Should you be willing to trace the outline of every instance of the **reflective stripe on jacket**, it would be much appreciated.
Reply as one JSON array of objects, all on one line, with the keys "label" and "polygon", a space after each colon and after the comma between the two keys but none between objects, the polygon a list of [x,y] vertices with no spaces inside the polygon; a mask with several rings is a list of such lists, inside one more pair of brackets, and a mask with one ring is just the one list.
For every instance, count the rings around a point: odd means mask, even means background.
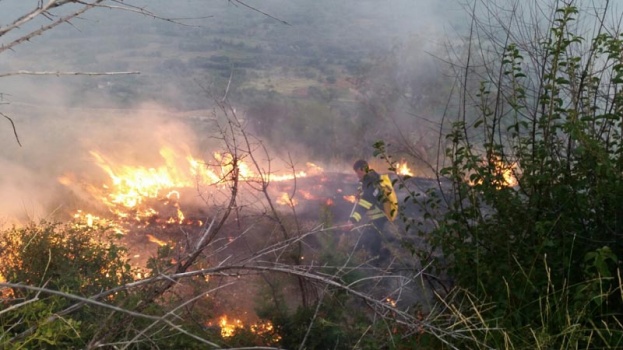
[{"label": "reflective stripe on jacket", "polygon": [[366,215],[369,220],[374,220],[386,217],[385,214],[379,207],[368,201],[362,198],[360,198],[357,203],[354,211],[350,218],[356,223],[362,219],[362,211]]},{"label": "reflective stripe on jacket", "polygon": [[373,170],[370,170],[364,177],[362,181],[361,192],[358,200],[355,205],[355,209],[349,219],[354,223],[360,222],[364,215],[370,220],[377,220],[386,216],[382,208],[377,205],[379,192],[376,184],[378,184],[380,180],[380,175]]}]

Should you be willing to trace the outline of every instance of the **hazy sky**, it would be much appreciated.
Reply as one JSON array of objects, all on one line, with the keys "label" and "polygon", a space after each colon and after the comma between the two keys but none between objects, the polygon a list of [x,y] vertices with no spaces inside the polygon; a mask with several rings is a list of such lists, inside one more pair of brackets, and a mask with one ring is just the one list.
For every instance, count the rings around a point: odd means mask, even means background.
[{"label": "hazy sky", "polygon": [[[382,50],[389,51],[399,47],[390,73],[398,81],[409,74],[426,80],[431,70],[419,60],[449,39],[457,40],[469,22],[460,0],[246,0],[245,5],[225,0],[130,0],[124,4],[143,8],[162,18],[174,19],[174,23],[129,11],[122,11],[106,8],[94,10],[79,18],[34,38],[0,54],[0,74],[19,71],[87,71],[91,72],[140,71],[140,75],[87,77],[65,76],[13,76],[0,78],[0,112],[14,121],[21,145],[16,142],[10,122],[4,117],[0,118],[0,216],[45,216],[56,204],[58,193],[68,190],[58,183],[58,177],[68,173],[101,176],[88,153],[94,149],[110,149],[137,158],[153,159],[162,140],[183,140],[189,150],[201,158],[207,151],[202,143],[205,138],[184,122],[185,112],[201,107],[197,114],[206,117],[212,105],[200,101],[210,101],[202,85],[214,72],[207,69],[202,76],[184,75],[182,70],[174,80],[163,73],[163,67],[181,63],[188,65],[202,58],[201,45],[210,45],[222,33],[234,44],[248,41],[260,47],[282,50],[284,54],[337,48],[357,58]],[[0,5],[0,28],[4,28],[41,1],[35,0],[1,0]],[[0,37],[0,45],[5,45],[25,33],[49,23],[67,12],[57,12],[52,16],[40,18]],[[483,5],[511,4],[512,0],[498,1],[486,0],[479,3],[479,11],[491,10],[497,14],[504,13],[501,7]],[[257,56],[268,71],[279,69],[278,56],[264,57],[260,51]],[[617,20],[619,9],[614,6],[611,21]],[[583,11],[582,16],[591,17],[591,11]],[[592,6],[599,6],[601,2],[587,2]]]},{"label": "hazy sky", "polygon": [[[176,24],[133,13],[104,9],[91,11],[82,17],[34,38],[0,54],[0,74],[21,70],[40,71],[141,71],[140,75],[131,77],[15,76],[0,78],[0,91],[2,99],[1,112],[14,121],[22,147],[17,143],[8,120],[0,118],[0,195],[0,218],[22,217],[41,218],[63,202],[57,198],[67,196],[66,189],[57,179],[69,173],[101,180],[88,152],[93,149],[124,150],[126,154],[135,154],[129,159],[152,158],[163,138],[182,140],[201,157],[205,150],[197,149],[197,136],[183,122],[165,116],[183,111],[169,106],[166,101],[152,101],[133,106],[129,111],[120,109],[111,98],[111,92],[119,81],[130,78],[137,86],[153,84],[154,73],[167,57],[158,56],[159,47],[177,45],[167,33],[201,39],[203,27],[222,28],[231,37],[258,39],[255,31],[248,29],[248,23],[261,23],[274,37],[260,39],[268,45],[288,45],[280,40],[295,37],[302,42],[342,45],[347,50],[358,45],[375,46],[388,48],[415,33],[447,30],[447,17],[459,15],[455,1],[409,0],[378,1],[374,0],[269,0],[249,0],[245,2],[249,7],[224,0],[218,1],[181,0],[171,1],[124,1],[165,18],[174,18],[185,25]],[[5,27],[40,1],[4,0],[0,2],[0,26]],[[189,92],[200,94],[202,89],[188,87],[196,83],[188,81],[179,85],[161,82],[157,93],[168,96],[168,101],[178,101]],[[28,31],[46,24],[56,17],[42,18],[0,37],[0,44],[5,44]],[[116,52],[124,52],[123,61],[117,59]],[[150,35],[150,42],[143,41],[144,35]],[[132,60],[134,50],[140,59]],[[75,99],[76,91],[80,91],[80,100]]]}]

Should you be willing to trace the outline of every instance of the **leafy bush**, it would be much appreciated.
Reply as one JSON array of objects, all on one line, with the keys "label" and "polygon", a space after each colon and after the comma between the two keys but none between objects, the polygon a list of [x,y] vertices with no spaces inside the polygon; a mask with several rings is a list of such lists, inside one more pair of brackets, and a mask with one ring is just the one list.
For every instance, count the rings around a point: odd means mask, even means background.
[{"label": "leafy bush", "polygon": [[[477,95],[477,116],[472,123],[466,113],[455,123],[449,136],[447,154],[452,163],[440,172],[453,181],[454,201],[430,240],[443,249],[452,275],[460,288],[484,305],[477,313],[487,326],[473,333],[483,347],[506,348],[619,348],[623,345],[622,308],[620,269],[623,251],[619,238],[623,229],[623,144],[621,140],[623,101],[619,92],[623,81],[623,64],[620,52],[623,42],[620,37],[604,30],[585,46],[585,39],[571,31],[579,10],[575,7],[565,5],[556,10],[548,36],[535,43],[534,52],[522,50],[514,43],[505,46],[498,80],[483,81]],[[510,187],[507,182],[511,173],[517,182]],[[535,65],[531,65],[523,59],[526,54]],[[591,48],[581,56],[582,46]],[[498,332],[484,332],[495,328]]]},{"label": "leafy bush", "polygon": [[[83,346],[82,342],[97,329],[101,319],[102,311],[89,306],[80,308],[75,312],[66,315],[61,312],[75,303],[75,299],[66,298],[62,294],[88,298],[133,280],[132,271],[125,257],[125,249],[118,245],[114,234],[101,227],[92,227],[71,223],[65,224],[43,222],[19,228],[13,228],[1,233],[0,250],[2,257],[0,261],[0,274],[8,283],[34,287],[42,287],[59,293],[51,294],[34,289],[15,287],[1,291],[5,297],[3,305],[4,311],[0,316],[0,343],[3,347],[52,348],[67,348]],[[107,295],[107,302],[112,303],[123,294]]]}]

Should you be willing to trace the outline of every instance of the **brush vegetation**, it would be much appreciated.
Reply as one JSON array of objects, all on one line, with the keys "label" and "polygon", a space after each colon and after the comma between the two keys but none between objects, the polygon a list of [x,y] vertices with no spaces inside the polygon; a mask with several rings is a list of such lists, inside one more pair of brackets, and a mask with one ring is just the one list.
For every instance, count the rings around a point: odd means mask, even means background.
[{"label": "brush vegetation", "polygon": [[[438,167],[408,142],[401,148],[394,142],[368,142],[386,131],[355,130],[347,118],[333,119],[331,113],[350,97],[317,84],[313,102],[282,98],[265,77],[239,83],[239,98],[256,101],[250,110],[255,129],[264,137],[274,131],[265,125],[292,123],[290,127],[301,131],[295,137],[309,144],[331,125],[356,132],[391,170],[395,170],[397,154],[407,154],[428,164],[444,187],[432,189],[426,194],[412,192],[403,200],[403,207],[419,205],[426,209],[423,216],[409,216],[410,210],[401,210],[400,227],[406,237],[420,235],[425,245],[420,246],[404,241],[400,247],[419,267],[397,276],[386,270],[365,271],[365,260],[351,254],[332,238],[320,243],[323,266],[301,263],[302,237],[326,235],[325,226],[301,226],[295,212],[287,215],[274,211],[264,183],[258,184],[258,198],[266,195],[266,222],[258,220],[243,228],[244,216],[228,215],[236,208],[237,186],[230,187],[231,200],[217,208],[222,217],[184,249],[164,245],[148,263],[148,278],[138,279],[128,264],[122,247],[105,228],[45,223],[2,231],[0,270],[1,275],[0,347],[8,349],[39,348],[122,348],[126,349],[247,347],[335,349],[610,349],[623,348],[623,285],[621,271],[623,219],[623,55],[623,40],[620,31],[606,29],[607,6],[599,15],[601,20],[591,36],[578,32],[579,7],[559,0],[551,13],[546,30],[528,41],[521,41],[512,30],[491,32],[485,41],[475,34],[484,24],[475,15],[460,65],[452,65],[458,89],[432,78],[436,92],[460,92],[452,96],[443,113]],[[264,332],[240,326],[230,338],[205,320],[213,317],[214,301],[206,299],[227,283],[254,275],[264,282],[256,308],[257,316],[274,327]],[[245,262],[209,262],[211,242],[235,225],[242,236],[248,231],[278,233],[279,238]],[[431,275],[448,282],[445,291],[437,288],[433,304],[393,305],[391,300],[376,295],[373,281],[401,277],[412,283],[429,283]],[[396,112],[392,104],[406,95],[386,79],[368,91],[378,92],[379,98],[362,101],[358,122]],[[262,148],[253,143],[234,115],[229,128],[236,129],[235,137],[223,135],[225,149],[237,151],[240,158],[251,157]],[[164,61],[171,70],[185,70],[188,65],[209,68],[232,66],[229,60],[215,57],[178,62]],[[443,109],[437,95],[411,101],[411,106],[427,106],[432,113]],[[292,121],[286,117],[294,111],[319,117]],[[218,45],[257,48],[253,43],[211,42]],[[403,177],[395,183],[401,191],[411,191]],[[282,136],[274,142],[291,143],[294,136]],[[316,146],[320,155],[329,152],[325,143]],[[266,85],[250,97],[244,91]],[[318,222],[334,220],[326,212]],[[229,105],[221,106],[227,114],[234,110]],[[385,70],[379,65],[367,75]],[[305,80],[298,76],[291,88]],[[508,174],[517,181],[508,186]],[[340,155],[357,155],[348,149]],[[237,184],[236,171],[229,180]],[[310,68],[307,79],[317,72]],[[343,116],[353,111],[342,108]],[[235,216],[236,224],[226,225]]]}]

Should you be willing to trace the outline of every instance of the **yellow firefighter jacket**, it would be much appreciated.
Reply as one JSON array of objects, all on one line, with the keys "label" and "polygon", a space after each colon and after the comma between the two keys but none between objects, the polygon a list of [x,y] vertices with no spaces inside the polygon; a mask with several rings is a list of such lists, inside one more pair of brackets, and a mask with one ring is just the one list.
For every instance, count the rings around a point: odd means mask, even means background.
[{"label": "yellow firefighter jacket", "polygon": [[350,218],[351,222],[357,223],[365,216],[372,221],[386,218],[392,222],[396,217],[398,212],[398,206],[397,197],[390,179],[388,175],[380,175],[371,169],[364,177],[361,183],[359,197]]}]

